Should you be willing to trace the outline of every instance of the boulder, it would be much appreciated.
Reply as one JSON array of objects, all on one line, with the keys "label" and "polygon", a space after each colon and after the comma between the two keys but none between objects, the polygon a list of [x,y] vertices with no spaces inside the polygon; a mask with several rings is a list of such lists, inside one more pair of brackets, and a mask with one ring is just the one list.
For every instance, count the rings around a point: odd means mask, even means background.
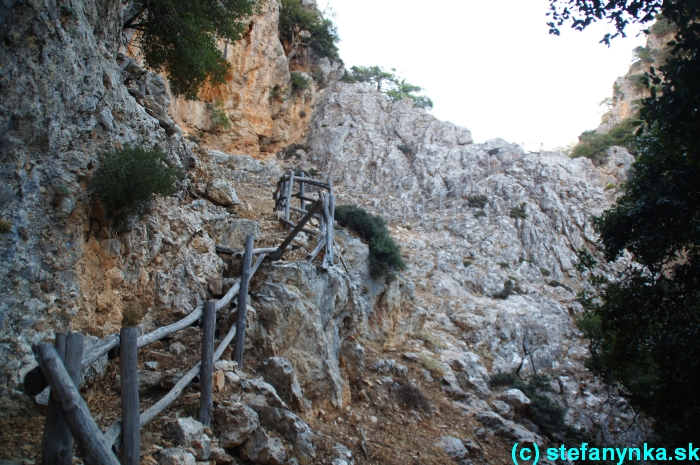
[{"label": "boulder", "polygon": [[360,380],[365,367],[365,349],[356,341],[348,339],[341,345],[341,355],[345,361],[349,379],[352,384],[356,383]]},{"label": "boulder", "polygon": [[180,418],[167,423],[165,426],[166,433],[172,438],[177,445],[187,448],[192,446],[195,441],[200,441],[204,433],[204,426],[198,421],[190,417]]},{"label": "boulder", "polygon": [[521,410],[526,407],[531,403],[530,399],[521,391],[518,389],[510,389],[503,392],[497,396],[497,400],[500,400],[509,404],[517,411]]},{"label": "boulder", "polygon": [[251,405],[251,407],[258,415],[260,424],[269,430],[273,430],[281,435],[294,445],[294,453],[302,465],[311,464],[316,457],[315,449],[313,444],[314,434],[306,423],[296,415],[289,411],[277,408],[257,405]]},{"label": "boulder", "polygon": [[258,427],[250,438],[245,442],[240,451],[242,457],[255,463],[274,465],[282,465],[286,457],[286,453],[282,442],[278,439],[269,436],[263,428]]},{"label": "boulder", "polygon": [[279,397],[296,411],[301,411],[304,407],[303,396],[302,391],[291,363],[286,359],[282,357],[271,357],[262,364],[261,371],[264,378],[276,391]]},{"label": "boulder", "polygon": [[241,384],[244,391],[263,396],[267,404],[274,407],[285,409],[289,409],[288,405],[281,399],[272,385],[260,379],[254,379],[250,380],[244,380]]},{"label": "boulder", "polygon": [[535,443],[538,437],[530,431],[515,423],[505,419],[493,411],[484,411],[480,411],[475,414],[476,419],[483,424],[495,434],[512,440],[521,444],[526,443]]},{"label": "boulder", "polygon": [[512,405],[508,403],[501,400],[495,400],[490,403],[495,412],[501,416],[506,419],[512,420],[514,416],[514,409]]},{"label": "boulder", "polygon": [[219,445],[224,448],[229,448],[236,447],[244,443],[253,433],[259,426],[258,414],[250,408],[239,403],[236,403],[229,407],[218,408],[214,410],[214,418],[219,440]]},{"label": "boulder", "polygon": [[170,448],[161,450],[158,455],[158,465],[196,465],[196,459],[191,453],[178,448]]},{"label": "boulder", "polygon": [[217,179],[210,182],[207,186],[205,196],[211,201],[219,205],[226,206],[232,206],[240,203],[235,190],[228,182],[222,179]]},{"label": "boulder", "polygon": [[460,439],[450,436],[444,436],[439,439],[437,446],[453,459],[456,461],[458,461],[466,457],[468,453],[464,445]]}]

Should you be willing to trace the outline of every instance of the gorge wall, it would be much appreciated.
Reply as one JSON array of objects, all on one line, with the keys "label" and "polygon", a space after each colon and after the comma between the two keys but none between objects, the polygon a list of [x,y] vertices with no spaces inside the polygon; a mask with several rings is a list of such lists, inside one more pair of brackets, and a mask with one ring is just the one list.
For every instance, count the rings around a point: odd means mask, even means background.
[{"label": "gorge wall", "polygon": [[[543,432],[531,422],[512,423],[513,413],[496,409],[499,392],[489,381],[496,373],[511,372],[526,380],[540,373],[551,378],[551,400],[564,408],[567,424],[608,444],[632,444],[642,439],[645,427],[617,394],[585,370],[586,344],[574,323],[581,311],[574,294],[586,285],[574,267],[575,251],[597,241],[589,219],[609,206],[616,195],[604,186],[625,178],[630,160],[612,160],[614,170],[552,151],[526,155],[518,145],[499,139],[476,145],[469,131],[433,117],[407,99],[393,104],[369,85],[339,83],[343,65],[305,52],[289,64],[277,36],[278,4],[271,0],[237,44],[222,47],[233,70],[226,84],[204,88],[196,102],[169,95],[167,80],[142,68],[121,37],[121,6],[105,0],[75,0],[67,10],[53,0],[5,3],[1,10],[0,103],[0,217],[11,226],[0,238],[0,394],[4,416],[39,408],[20,391],[23,375],[36,366],[30,345],[51,340],[57,331],[81,331],[95,339],[119,330],[125,311],[142,315],[141,332],[175,321],[209,299],[220,297],[240,271],[236,261],[215,252],[216,244],[240,250],[248,233],[263,247],[277,246],[289,231],[279,226],[271,197],[277,179],[290,169],[315,170],[333,180],[339,203],[357,204],[388,217],[409,209],[408,221],[393,221],[390,229],[410,267],[395,279],[372,279],[368,266],[368,247],[350,232],[340,231],[336,243],[343,261],[327,272],[302,259],[315,241],[301,235],[287,261],[263,265],[251,286],[251,320],[246,350],[252,365],[277,356],[289,359],[304,393],[306,421],[355,406],[365,389],[380,400],[395,391],[385,375],[398,372],[425,389],[438,392],[459,423],[479,425],[469,434],[487,444],[491,437],[538,439]],[[175,196],[157,200],[152,210],[120,235],[111,234],[104,212],[87,197],[87,181],[105,151],[131,143],[161,147],[187,174]],[[290,86],[290,72],[302,72],[312,85],[301,93]],[[227,112],[231,128],[215,127],[211,117],[214,107]],[[135,96],[136,83],[125,84],[125,73],[136,77],[146,90],[144,98]],[[433,378],[418,360],[434,360],[441,374]],[[220,331],[232,323],[233,311],[220,315]],[[288,154],[279,150],[302,141],[307,147]],[[414,379],[395,361],[403,353]],[[444,197],[444,209],[434,200],[426,206],[421,199]],[[478,174],[498,166],[504,168],[481,179]]]}]

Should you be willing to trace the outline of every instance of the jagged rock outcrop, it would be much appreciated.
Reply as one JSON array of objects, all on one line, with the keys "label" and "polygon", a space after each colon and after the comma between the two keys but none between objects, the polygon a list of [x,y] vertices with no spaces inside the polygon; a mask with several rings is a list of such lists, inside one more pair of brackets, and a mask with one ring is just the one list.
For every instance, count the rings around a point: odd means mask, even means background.
[{"label": "jagged rock outcrop", "polygon": [[[474,353],[466,372],[454,371],[444,363],[443,386],[449,395],[482,412],[484,404],[469,392],[485,397],[491,394],[479,373],[513,372],[526,379],[535,374],[549,374],[571,425],[595,432],[601,439],[633,442],[641,436],[640,426],[632,423],[634,415],[619,396],[609,403],[606,388],[582,369],[587,350],[573,319],[581,311],[574,294],[586,285],[574,267],[577,249],[592,246],[597,239],[589,220],[611,204],[604,188],[611,175],[625,177],[630,160],[622,154],[616,170],[597,170],[589,159],[571,159],[555,151],[526,155],[519,146],[498,139],[475,145],[468,130],[438,120],[405,100],[393,104],[367,85],[336,83],[320,102],[308,138],[308,156],[330,174],[342,195],[337,204],[358,203],[403,225],[403,206],[407,207],[407,228],[395,227],[391,230],[402,246],[409,268],[405,277],[416,284],[416,305],[424,306],[428,313],[427,328],[445,341],[444,348],[431,349],[445,363]],[[556,382],[563,377],[571,390],[565,393]],[[479,174],[499,167],[504,169],[483,177]],[[438,212],[438,199],[441,193],[445,208]],[[475,205],[474,195],[484,196],[482,204]],[[433,199],[424,207],[423,199]]]}]

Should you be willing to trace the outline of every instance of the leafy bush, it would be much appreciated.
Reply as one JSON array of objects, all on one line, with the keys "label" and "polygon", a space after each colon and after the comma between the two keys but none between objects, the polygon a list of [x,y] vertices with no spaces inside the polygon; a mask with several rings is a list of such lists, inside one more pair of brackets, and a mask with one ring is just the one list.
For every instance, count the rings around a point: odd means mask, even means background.
[{"label": "leafy bush", "polygon": [[335,218],[342,226],[350,228],[360,235],[369,244],[370,271],[372,276],[376,277],[389,271],[403,270],[407,267],[401,256],[399,247],[390,235],[385,220],[379,216],[372,215],[362,208],[354,205],[343,205],[335,208]]},{"label": "leafy bush", "polygon": [[60,205],[63,199],[71,197],[70,191],[67,185],[63,184],[60,184],[54,187],[54,192],[52,200],[52,204],[56,209]]},{"label": "leafy bush", "polygon": [[570,287],[558,281],[554,280],[551,281],[547,283],[547,284],[552,287],[561,287],[573,293],[573,289]]},{"label": "leafy bush", "polygon": [[399,144],[398,146],[397,144],[397,148],[406,155],[411,155],[414,153],[413,148],[408,145],[403,144]]},{"label": "leafy bush", "polygon": [[527,203],[526,202],[522,202],[519,207],[514,208],[510,210],[509,216],[514,219],[523,219],[528,217],[528,215],[526,211],[526,207]]},{"label": "leafy bush", "polygon": [[306,152],[310,150],[310,146],[303,144],[293,144],[286,147],[281,150],[281,153],[284,160],[287,160],[293,157],[297,160],[301,158],[301,155],[297,153],[298,150],[302,150]]},{"label": "leafy bush", "polygon": [[406,225],[404,225],[403,228],[410,231],[411,229],[412,231],[412,225],[408,224]]},{"label": "leafy bush", "polygon": [[651,26],[650,31],[652,35],[659,37],[669,34],[677,32],[677,28],[675,24],[663,16],[657,14],[655,23]]},{"label": "leafy bush", "polygon": [[93,198],[101,202],[116,229],[126,221],[128,217],[135,214],[142,215],[149,209],[153,200],[157,196],[168,196],[173,194],[177,191],[179,182],[184,176],[184,171],[172,165],[168,160],[166,154],[157,148],[149,150],[137,145],[125,145],[122,149],[110,151],[104,154],[104,159],[93,174],[88,184],[88,189]]},{"label": "leafy bush", "polygon": [[464,260],[463,262],[463,266],[466,268],[473,265],[473,262],[468,260]]},{"label": "leafy bush", "polygon": [[230,121],[227,114],[223,108],[223,103],[220,99],[216,99],[216,101],[211,105],[211,109],[210,118],[215,130],[226,129],[230,129],[231,125]]},{"label": "leafy bush", "polygon": [[224,83],[230,66],[216,44],[218,39],[233,43],[239,39],[246,27],[245,19],[259,11],[260,3],[256,1],[240,0],[223,0],[218,2],[195,0],[183,0],[176,2],[168,0],[135,0],[133,4],[136,14],[125,20],[124,28],[135,28],[141,32],[137,36],[146,65],[156,71],[164,71],[168,74],[172,90],[176,94],[183,94],[188,99],[196,99],[199,89],[208,81],[217,84]]},{"label": "leafy bush", "polygon": [[506,262],[501,262],[497,264],[503,269],[508,269],[510,268],[510,264]]},{"label": "leafy bush", "polygon": [[488,198],[486,195],[477,194],[473,195],[468,195],[467,200],[469,207],[483,209],[488,203]]},{"label": "leafy bush", "polygon": [[622,122],[616,127],[606,134],[599,134],[594,130],[586,131],[579,136],[579,144],[574,147],[571,154],[571,158],[585,157],[600,162],[605,158],[605,152],[609,147],[616,146],[624,147],[631,151],[635,151],[635,131],[640,122],[632,119],[627,119]]},{"label": "leafy bush", "polygon": [[645,63],[651,63],[655,61],[653,56],[650,47],[646,46],[637,46],[633,51],[634,56],[638,59]]},{"label": "leafy bush", "polygon": [[425,369],[427,369],[434,378],[440,378],[444,374],[444,370],[440,362],[426,353],[420,353],[418,356]]},{"label": "leafy bush", "polygon": [[435,347],[443,349],[447,349],[449,347],[446,343],[439,339],[434,336],[434,335],[424,328],[412,334],[414,337],[430,344]]},{"label": "leafy bush", "polygon": [[304,90],[310,88],[310,82],[304,75],[299,72],[292,72],[290,76],[291,76],[291,82],[293,90]]},{"label": "leafy bush", "polygon": [[541,274],[546,277],[550,276],[551,274],[551,272],[545,268],[541,267],[540,268]]},{"label": "leafy bush", "polygon": [[503,290],[495,294],[494,297],[499,299],[506,300],[510,295],[520,294],[524,292],[517,283],[512,280],[513,279],[508,279],[504,284]]},{"label": "leafy bush", "polygon": [[397,377],[394,381],[398,386],[398,387],[395,391],[400,403],[406,407],[421,410],[430,415],[433,415],[433,409],[430,401],[422,392],[418,386],[410,382]]},{"label": "leafy bush", "polygon": [[12,229],[12,224],[13,223],[8,220],[4,219],[0,219],[0,233],[9,233]]},{"label": "leafy bush", "polygon": [[487,215],[485,211],[483,210],[479,210],[475,212],[475,217],[479,218],[480,217],[486,217]]}]

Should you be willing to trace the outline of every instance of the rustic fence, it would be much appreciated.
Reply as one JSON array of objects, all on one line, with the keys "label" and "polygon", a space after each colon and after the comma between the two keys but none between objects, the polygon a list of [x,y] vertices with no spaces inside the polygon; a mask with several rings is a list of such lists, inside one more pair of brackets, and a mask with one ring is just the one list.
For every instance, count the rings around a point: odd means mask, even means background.
[{"label": "rustic fence", "polygon": [[[282,222],[293,229],[277,248],[254,248],[254,236],[247,236],[244,252],[217,245],[217,252],[231,254],[242,260],[242,275],[220,300],[206,302],[180,321],[140,336],[136,327],[124,327],[120,333],[107,336],[87,350],[83,350],[84,339],[82,334],[56,334],[55,345],[43,343],[35,345],[34,350],[39,366],[24,376],[25,392],[31,396],[39,394],[48,386],[51,391],[42,444],[42,465],[72,465],[74,441],[86,464],[109,465],[120,463],[111,449],[121,450],[121,463],[125,465],[138,465],[140,456],[140,429],[167,408],[199,374],[200,380],[200,403],[198,415],[199,422],[210,427],[213,407],[213,366],[235,338],[233,359],[242,367],[247,315],[248,283],[269,253],[272,260],[279,260],[299,232],[319,236],[317,246],[307,258],[311,260],[325,247],[323,267],[333,266],[334,195],[331,183],[303,177],[291,172],[279,181],[275,196],[275,210],[283,213]],[[202,318],[201,360],[183,376],[167,394],[141,414],[139,404],[137,356],[138,350],[188,327]],[[79,391],[82,373],[101,357],[109,353],[119,358],[122,418],[116,421],[102,434]],[[214,351],[214,338],[217,312],[223,310],[237,296],[238,319]],[[319,220],[319,230],[304,227],[312,217]],[[308,197],[307,185],[319,191],[317,200]],[[300,209],[292,206],[291,198],[299,198],[301,205]],[[303,214],[295,224],[291,218],[292,212]],[[293,194],[295,182],[299,184],[299,193]]]}]

